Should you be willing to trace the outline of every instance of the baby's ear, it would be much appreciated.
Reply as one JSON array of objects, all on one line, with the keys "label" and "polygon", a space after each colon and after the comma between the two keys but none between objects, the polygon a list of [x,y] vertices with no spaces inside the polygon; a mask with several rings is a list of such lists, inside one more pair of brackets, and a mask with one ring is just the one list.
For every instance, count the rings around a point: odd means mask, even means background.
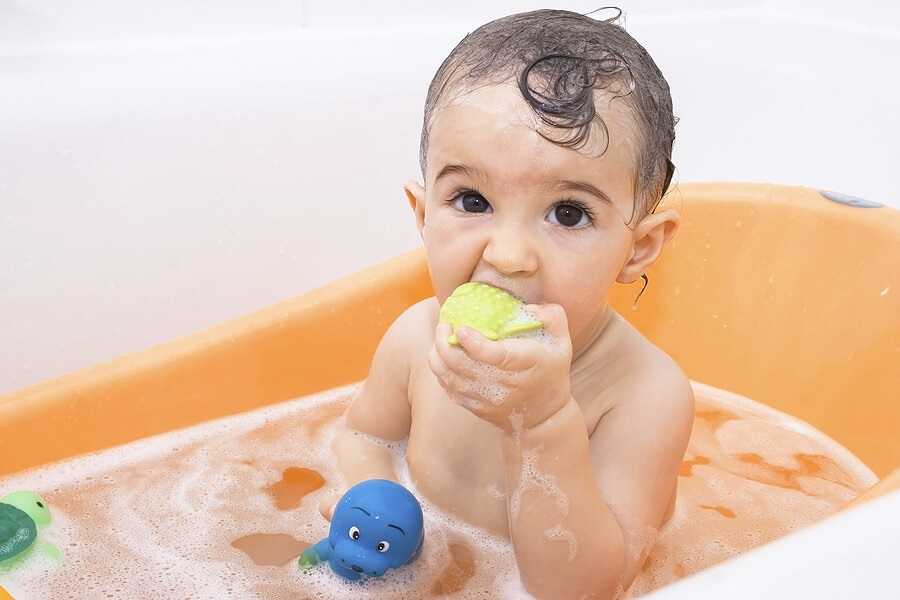
[{"label": "baby's ear", "polygon": [[680,224],[680,215],[673,210],[662,210],[645,216],[635,228],[632,254],[621,270],[617,278],[618,283],[630,283],[636,281],[658,258],[667,244],[672,240]]},{"label": "baby's ear", "polygon": [[415,214],[417,228],[422,235],[425,223],[425,188],[419,183],[413,180],[407,180],[404,184],[404,190],[407,196],[409,203]]}]

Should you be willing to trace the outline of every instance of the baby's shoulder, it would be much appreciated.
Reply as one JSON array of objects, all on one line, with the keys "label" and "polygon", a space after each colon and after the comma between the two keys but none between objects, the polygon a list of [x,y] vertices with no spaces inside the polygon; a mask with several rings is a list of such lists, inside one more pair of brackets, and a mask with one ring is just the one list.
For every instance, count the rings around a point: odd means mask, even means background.
[{"label": "baby's shoulder", "polygon": [[422,358],[428,355],[429,345],[433,343],[438,310],[436,300],[433,298],[422,301],[410,307],[394,320],[381,339],[373,357],[365,389],[383,388],[397,391],[405,396],[408,383],[415,371],[421,369]]},{"label": "baby's shoulder", "polygon": [[412,330],[416,332],[420,332],[424,329],[432,331],[437,324],[440,307],[435,297],[431,297],[420,301],[412,305],[403,312],[396,320],[393,326],[402,329],[403,331]]},{"label": "baby's shoulder", "polygon": [[676,362],[665,352],[647,338],[621,315],[615,314],[608,328],[609,353],[612,361],[616,363],[623,376],[632,374],[636,371],[647,373],[653,372],[665,377],[682,378],[683,374]]},{"label": "baby's shoulder", "polygon": [[689,380],[681,368],[673,358],[647,338],[623,318],[617,317],[617,326],[622,330],[621,359],[622,375],[624,379],[640,397],[677,396],[692,398]]},{"label": "baby's shoulder", "polygon": [[600,419],[605,414],[614,411],[622,415],[633,414],[648,418],[652,415],[662,420],[692,421],[694,404],[692,387],[688,378],[675,360],[644,336],[621,316],[615,315],[599,343],[597,352],[587,357],[593,364],[583,365],[581,369],[602,379],[591,382],[590,388],[599,391],[595,418]]},{"label": "baby's shoulder", "polygon": [[433,343],[434,333],[438,320],[439,306],[435,298],[431,297],[416,303],[408,308],[395,320],[386,333],[382,341],[382,345],[407,348],[411,350],[423,345],[429,345]]}]

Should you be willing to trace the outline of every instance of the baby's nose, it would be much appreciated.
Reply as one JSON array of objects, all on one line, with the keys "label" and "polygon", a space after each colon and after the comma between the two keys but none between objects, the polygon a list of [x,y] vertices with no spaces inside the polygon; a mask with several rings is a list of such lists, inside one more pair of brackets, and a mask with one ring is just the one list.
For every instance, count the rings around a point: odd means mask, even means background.
[{"label": "baby's nose", "polygon": [[528,232],[516,222],[497,225],[492,229],[490,238],[483,254],[485,260],[501,273],[505,274],[526,273],[533,272],[537,267],[538,260],[535,244]]}]

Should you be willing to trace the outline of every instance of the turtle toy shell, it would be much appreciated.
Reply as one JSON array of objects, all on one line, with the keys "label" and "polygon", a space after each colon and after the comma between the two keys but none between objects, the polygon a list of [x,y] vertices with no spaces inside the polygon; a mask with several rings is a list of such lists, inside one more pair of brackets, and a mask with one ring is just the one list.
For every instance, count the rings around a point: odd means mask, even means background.
[{"label": "turtle toy shell", "polygon": [[50,522],[50,513],[43,499],[36,492],[20,491],[8,495],[0,500],[0,564],[19,556],[33,545],[37,537],[37,525],[44,525]]}]

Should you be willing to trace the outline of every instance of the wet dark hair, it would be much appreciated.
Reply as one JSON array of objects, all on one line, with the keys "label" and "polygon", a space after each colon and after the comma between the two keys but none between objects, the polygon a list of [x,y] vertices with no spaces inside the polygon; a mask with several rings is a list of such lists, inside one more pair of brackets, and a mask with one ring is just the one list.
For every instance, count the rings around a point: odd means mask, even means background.
[{"label": "wet dark hair", "polygon": [[454,48],[437,71],[428,89],[420,147],[420,162],[424,175],[430,129],[435,112],[450,96],[486,85],[515,81],[524,98],[544,123],[553,127],[540,135],[561,146],[581,150],[599,147],[601,155],[610,144],[608,128],[596,109],[595,90],[624,101],[623,105],[637,126],[631,141],[636,151],[635,212],[639,216],[653,211],[669,186],[674,169],[671,159],[675,121],[669,87],[661,72],[645,49],[616,22],[622,13],[607,21],[563,10],[538,10],[504,17],[488,23],[469,34]]}]

